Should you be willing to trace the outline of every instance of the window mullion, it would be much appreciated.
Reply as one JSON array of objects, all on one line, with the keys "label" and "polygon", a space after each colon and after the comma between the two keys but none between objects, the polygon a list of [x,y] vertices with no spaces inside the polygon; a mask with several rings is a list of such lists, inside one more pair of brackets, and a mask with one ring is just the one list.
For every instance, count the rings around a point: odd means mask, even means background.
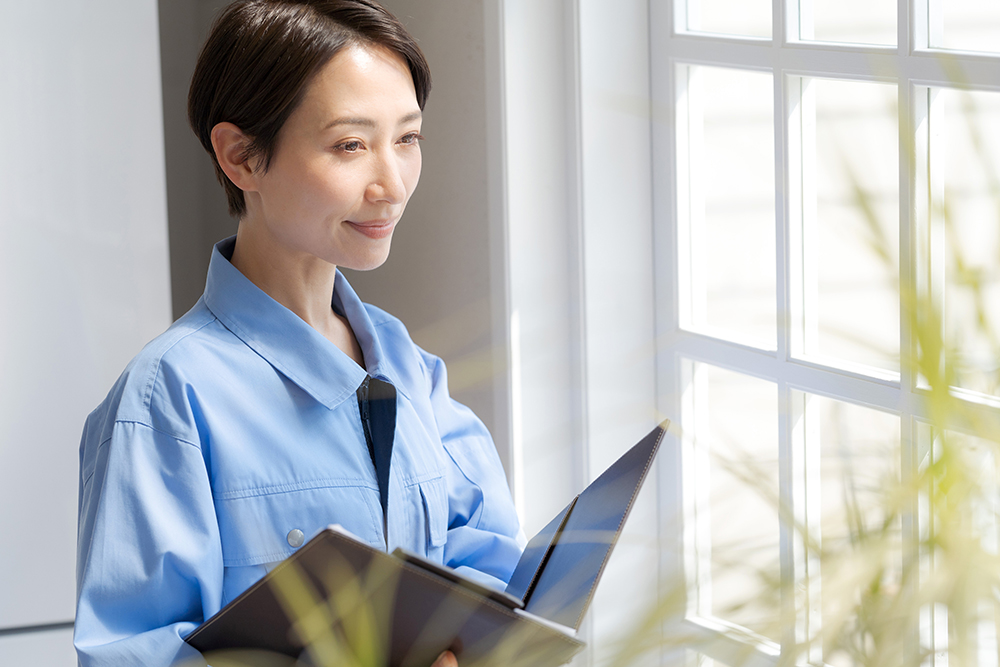
[{"label": "window mullion", "polygon": [[899,54],[903,57],[909,57],[917,49],[927,48],[927,3],[931,0],[897,0],[897,42],[899,49]]},{"label": "window mullion", "polygon": [[711,612],[712,597],[711,580],[711,551],[710,452],[707,447],[711,437],[707,430],[710,422],[708,412],[707,380],[703,366],[688,360],[681,360],[678,364],[682,377],[682,448],[684,524],[686,592],[687,616],[708,616]]},{"label": "window mullion", "polygon": [[[913,493],[902,511],[902,566],[904,585],[909,587],[910,599],[916,599],[920,584],[920,511],[920,493]],[[904,488],[912,488],[919,474],[921,459],[920,425],[913,416],[904,412],[900,420],[900,464],[901,481]],[[919,653],[926,645],[923,636],[928,617],[929,610],[921,609],[919,627],[911,628],[914,638],[906,643],[909,653],[903,658],[909,664],[916,664]],[[905,576],[909,572],[916,576]]]},{"label": "window mullion", "polygon": [[[796,433],[801,440],[801,458],[802,478],[799,482],[801,486],[802,507],[796,510],[796,524],[804,533],[804,569],[797,573],[797,584],[803,585],[807,598],[803,606],[805,618],[800,620],[807,634],[798,641],[808,641],[822,636],[822,576],[820,548],[823,540],[822,529],[821,444],[820,419],[816,401],[810,401],[810,397],[802,392],[796,392],[800,411],[799,416],[803,423]],[[820,664],[823,658],[822,643],[810,642],[807,654],[810,662]]]},{"label": "window mullion", "polygon": [[928,209],[930,200],[925,182],[927,141],[920,134],[926,131],[926,89],[914,87],[908,79],[901,77],[898,87],[899,161],[899,256],[898,278],[900,289],[900,320],[899,324],[900,376],[900,390],[908,395],[916,385],[917,370],[912,362],[917,358],[912,318],[908,316],[917,303],[915,297],[919,292],[916,271],[920,268],[916,249],[923,212]]},{"label": "window mullion", "polygon": [[783,652],[795,653],[808,636],[808,616],[800,614],[799,610],[808,609],[808,590],[807,586],[808,560],[807,546],[802,532],[796,529],[796,525],[806,525],[805,473],[804,394],[791,389],[786,383],[781,383],[779,390],[779,400],[782,407],[779,427],[780,449],[780,504],[786,510],[780,515],[782,519],[780,528],[781,550],[782,609],[784,634],[781,639]]},{"label": "window mullion", "polygon": [[703,110],[701,104],[701,94],[696,68],[680,64],[676,68],[677,122],[676,135],[678,174],[677,200],[679,305],[679,318],[682,328],[692,328],[704,323],[707,298],[704,261],[700,261],[705,252],[704,231],[705,203],[702,162],[704,151],[703,128]]},{"label": "window mullion", "polygon": [[773,88],[774,94],[774,115],[775,167],[775,238],[777,326],[777,357],[779,361],[790,359],[794,351],[794,332],[799,327],[794,321],[798,310],[793,304],[800,298],[799,279],[801,267],[798,261],[800,254],[792,250],[799,244],[800,235],[796,225],[798,217],[794,211],[800,204],[800,197],[793,184],[797,182],[799,133],[797,117],[789,111],[795,106],[791,98],[795,96],[795,83],[783,75],[779,69],[775,68]]},{"label": "window mullion", "polygon": [[[916,135],[916,170],[918,202],[917,219],[917,238],[912,256],[916,257],[915,277],[916,289],[910,326],[917,328],[910,331],[911,364],[917,365],[924,352],[919,349],[918,331],[930,332],[929,326],[938,328],[943,336],[946,316],[945,289],[945,256],[947,248],[946,213],[944,209],[944,161],[946,138],[944,134],[944,99],[931,88],[919,87],[914,95],[915,109],[923,118]],[[926,387],[930,378],[916,376],[913,386]],[[945,368],[939,367],[935,373],[942,373]]]},{"label": "window mullion", "polygon": [[803,356],[815,347],[818,325],[816,304],[817,292],[817,265],[814,239],[816,214],[815,187],[815,139],[816,135],[814,95],[805,78],[789,75],[785,79],[788,126],[786,154],[788,158],[787,190],[788,202],[788,250],[787,265],[789,269],[787,312],[790,325],[788,330],[789,342],[786,359]]}]

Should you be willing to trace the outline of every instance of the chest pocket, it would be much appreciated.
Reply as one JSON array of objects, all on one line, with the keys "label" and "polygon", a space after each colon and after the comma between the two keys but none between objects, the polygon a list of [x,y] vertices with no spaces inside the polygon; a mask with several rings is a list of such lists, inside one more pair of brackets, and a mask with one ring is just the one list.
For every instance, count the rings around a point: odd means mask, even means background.
[{"label": "chest pocket", "polygon": [[448,499],[445,478],[439,471],[418,481],[411,482],[406,488],[407,502],[411,508],[411,520],[418,523],[410,533],[410,542],[407,548],[432,560],[442,562],[444,546],[447,540],[448,522]]},{"label": "chest pocket", "polygon": [[230,568],[265,565],[283,560],[321,529],[330,524],[339,524],[376,548],[382,544],[382,520],[378,489],[365,485],[323,482],[271,488],[226,493],[216,497],[215,503],[221,536],[224,566]]}]

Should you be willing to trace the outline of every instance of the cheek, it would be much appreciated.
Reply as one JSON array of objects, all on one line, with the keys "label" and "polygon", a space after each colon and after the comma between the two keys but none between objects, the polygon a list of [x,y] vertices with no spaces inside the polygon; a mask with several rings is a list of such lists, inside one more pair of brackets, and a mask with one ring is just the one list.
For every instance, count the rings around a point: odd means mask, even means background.
[{"label": "cheek", "polygon": [[291,160],[286,160],[277,165],[273,164],[265,176],[266,187],[262,191],[262,196],[274,202],[281,202],[283,206],[293,206],[303,204],[314,197],[317,190],[316,177],[306,166]]},{"label": "cheek", "polygon": [[403,179],[408,196],[412,194],[418,183],[422,166],[422,157],[419,151],[411,159],[404,162],[401,170]]},{"label": "cheek", "polygon": [[358,191],[363,191],[364,179],[350,169],[336,169],[328,168],[306,170],[299,174],[298,178],[287,183],[288,192],[293,194],[304,205],[312,207],[316,206],[325,208],[334,207],[341,207],[351,205],[357,197]]}]

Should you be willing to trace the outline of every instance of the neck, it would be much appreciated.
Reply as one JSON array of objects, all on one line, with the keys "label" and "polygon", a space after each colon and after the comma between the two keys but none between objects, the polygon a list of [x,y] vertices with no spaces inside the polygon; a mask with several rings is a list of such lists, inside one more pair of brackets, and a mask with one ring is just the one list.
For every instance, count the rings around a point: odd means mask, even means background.
[{"label": "neck", "polygon": [[332,310],[331,303],[336,273],[336,266],[308,254],[289,251],[280,244],[269,242],[250,230],[241,223],[237,234],[237,238],[231,262],[244,276],[276,301],[286,307],[319,332],[327,335],[332,322],[336,317]]}]

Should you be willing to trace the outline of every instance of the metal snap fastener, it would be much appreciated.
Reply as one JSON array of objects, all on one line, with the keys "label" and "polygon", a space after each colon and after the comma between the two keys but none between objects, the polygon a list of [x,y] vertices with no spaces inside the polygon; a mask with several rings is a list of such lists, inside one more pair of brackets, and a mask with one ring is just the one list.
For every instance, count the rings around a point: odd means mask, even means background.
[{"label": "metal snap fastener", "polygon": [[291,530],[287,535],[287,541],[290,546],[294,548],[300,547],[304,541],[304,534],[302,530],[296,528]]}]

